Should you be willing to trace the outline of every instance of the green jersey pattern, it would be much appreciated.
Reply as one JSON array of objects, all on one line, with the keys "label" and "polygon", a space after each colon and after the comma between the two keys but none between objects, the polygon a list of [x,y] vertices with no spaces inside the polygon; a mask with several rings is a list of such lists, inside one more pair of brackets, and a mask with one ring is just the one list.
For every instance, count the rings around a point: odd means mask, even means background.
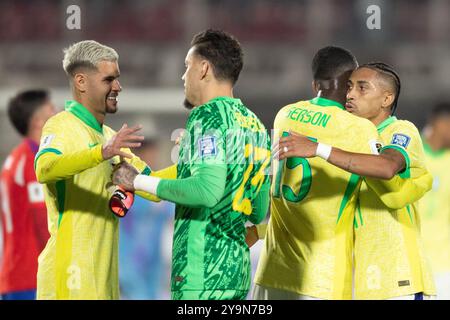
[{"label": "green jersey pattern", "polygon": [[190,178],[193,166],[204,165],[226,165],[227,173],[224,195],[213,208],[196,208],[180,205],[176,206],[173,246],[172,269],[172,284],[173,298],[180,298],[185,291],[200,291],[199,299],[222,299],[228,297],[224,291],[235,290],[244,293],[235,297],[244,298],[249,289],[251,278],[249,249],[245,242],[246,229],[245,224],[249,219],[253,209],[253,202],[262,186],[269,183],[268,171],[270,162],[270,138],[261,121],[237,99],[226,97],[211,99],[208,103],[193,109],[187,121],[186,131],[180,144],[179,158],[177,168],[177,179]]}]

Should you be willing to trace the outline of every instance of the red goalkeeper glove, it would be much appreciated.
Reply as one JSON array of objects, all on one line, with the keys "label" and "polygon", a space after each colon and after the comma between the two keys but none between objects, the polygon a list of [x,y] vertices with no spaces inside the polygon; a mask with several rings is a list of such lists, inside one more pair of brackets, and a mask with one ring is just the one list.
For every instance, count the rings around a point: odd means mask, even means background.
[{"label": "red goalkeeper glove", "polygon": [[109,206],[111,210],[117,217],[121,218],[125,216],[132,205],[134,201],[134,193],[129,191],[127,191],[119,186],[116,189],[113,193],[111,197],[109,202]]}]

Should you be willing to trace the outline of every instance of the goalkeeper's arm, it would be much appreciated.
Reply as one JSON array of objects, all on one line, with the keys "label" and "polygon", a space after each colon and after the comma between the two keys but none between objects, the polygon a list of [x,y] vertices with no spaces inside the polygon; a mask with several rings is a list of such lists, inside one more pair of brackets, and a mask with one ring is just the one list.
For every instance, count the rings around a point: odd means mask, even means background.
[{"label": "goalkeeper's arm", "polygon": [[205,207],[210,208],[215,206],[223,196],[225,188],[226,176],[226,165],[200,165],[193,168],[192,176],[187,178],[173,180],[161,179],[157,177],[139,175],[135,178],[134,185],[135,189],[157,195],[159,198],[183,205],[193,207]]}]

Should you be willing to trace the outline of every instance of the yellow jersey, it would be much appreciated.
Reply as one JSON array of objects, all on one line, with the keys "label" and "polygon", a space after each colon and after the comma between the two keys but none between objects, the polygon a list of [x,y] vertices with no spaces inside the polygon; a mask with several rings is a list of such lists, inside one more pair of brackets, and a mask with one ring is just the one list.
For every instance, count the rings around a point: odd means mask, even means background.
[{"label": "yellow jersey", "polygon": [[419,203],[421,209],[422,225],[421,231],[425,249],[431,265],[433,272],[450,272],[450,172],[449,168],[450,162],[450,150],[445,150],[433,151],[429,145],[424,142],[425,156],[427,166],[433,176],[433,184],[432,188]]},{"label": "yellow jersey", "polygon": [[[108,204],[111,194],[111,181],[112,165],[119,162],[118,156],[104,162],[101,152],[102,145],[116,133],[105,125],[101,126],[90,112],[83,106],[75,101],[67,101],[65,110],[49,119],[44,126],[39,151],[35,159],[35,168],[38,181],[45,184],[44,189],[50,237],[45,248],[38,258],[37,291],[37,299],[119,299],[118,266],[118,219],[110,210]],[[136,169],[144,174],[151,174],[150,168],[135,156],[130,162]]]},{"label": "yellow jersey", "polygon": [[[265,241],[260,257],[254,283],[265,286],[323,299],[352,299],[352,269],[353,221],[357,195],[360,185],[360,177],[335,167],[319,157],[306,159],[302,158],[290,158],[279,162],[274,160],[274,172],[271,191],[271,216],[267,227]],[[353,152],[376,153],[378,134],[375,126],[368,120],[354,116],[346,111],[343,106],[336,102],[321,98],[316,98],[309,101],[301,101],[282,108],[277,114],[273,128],[285,134],[290,130],[298,132],[320,142]]]},{"label": "yellow jersey", "polygon": [[[417,201],[398,209],[391,209],[384,204],[371,186],[387,182],[382,180],[366,179],[363,183],[359,194],[357,210],[355,218],[354,271],[354,298],[359,299],[385,299],[422,292],[428,295],[435,295],[435,290],[431,272],[424,252],[420,232],[420,220]],[[403,179],[418,180],[424,175],[429,175],[426,169],[421,137],[417,129],[411,122],[390,117],[378,126],[380,138],[384,145],[383,149],[392,148],[402,153],[406,161],[406,169],[398,175]],[[417,192],[416,199],[423,195],[431,186],[431,178],[428,183],[418,185],[409,192]]]}]

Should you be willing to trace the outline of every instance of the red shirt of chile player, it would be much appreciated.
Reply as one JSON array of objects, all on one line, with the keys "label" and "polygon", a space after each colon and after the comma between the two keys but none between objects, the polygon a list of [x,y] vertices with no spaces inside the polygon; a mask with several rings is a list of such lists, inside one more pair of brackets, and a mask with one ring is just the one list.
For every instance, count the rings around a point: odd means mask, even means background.
[{"label": "red shirt of chile player", "polygon": [[0,297],[5,300],[28,299],[35,299],[36,291],[36,278],[39,254],[43,249],[49,237],[47,226],[47,216],[42,185],[37,182],[34,169],[34,161],[35,155],[38,150],[42,128],[49,117],[55,114],[55,107],[51,102],[47,90],[28,90],[20,93],[10,100],[8,107],[8,115],[12,124],[23,138],[21,142],[9,155],[3,164],[0,179],[0,210],[1,232],[3,239],[2,255],[0,259]]}]

